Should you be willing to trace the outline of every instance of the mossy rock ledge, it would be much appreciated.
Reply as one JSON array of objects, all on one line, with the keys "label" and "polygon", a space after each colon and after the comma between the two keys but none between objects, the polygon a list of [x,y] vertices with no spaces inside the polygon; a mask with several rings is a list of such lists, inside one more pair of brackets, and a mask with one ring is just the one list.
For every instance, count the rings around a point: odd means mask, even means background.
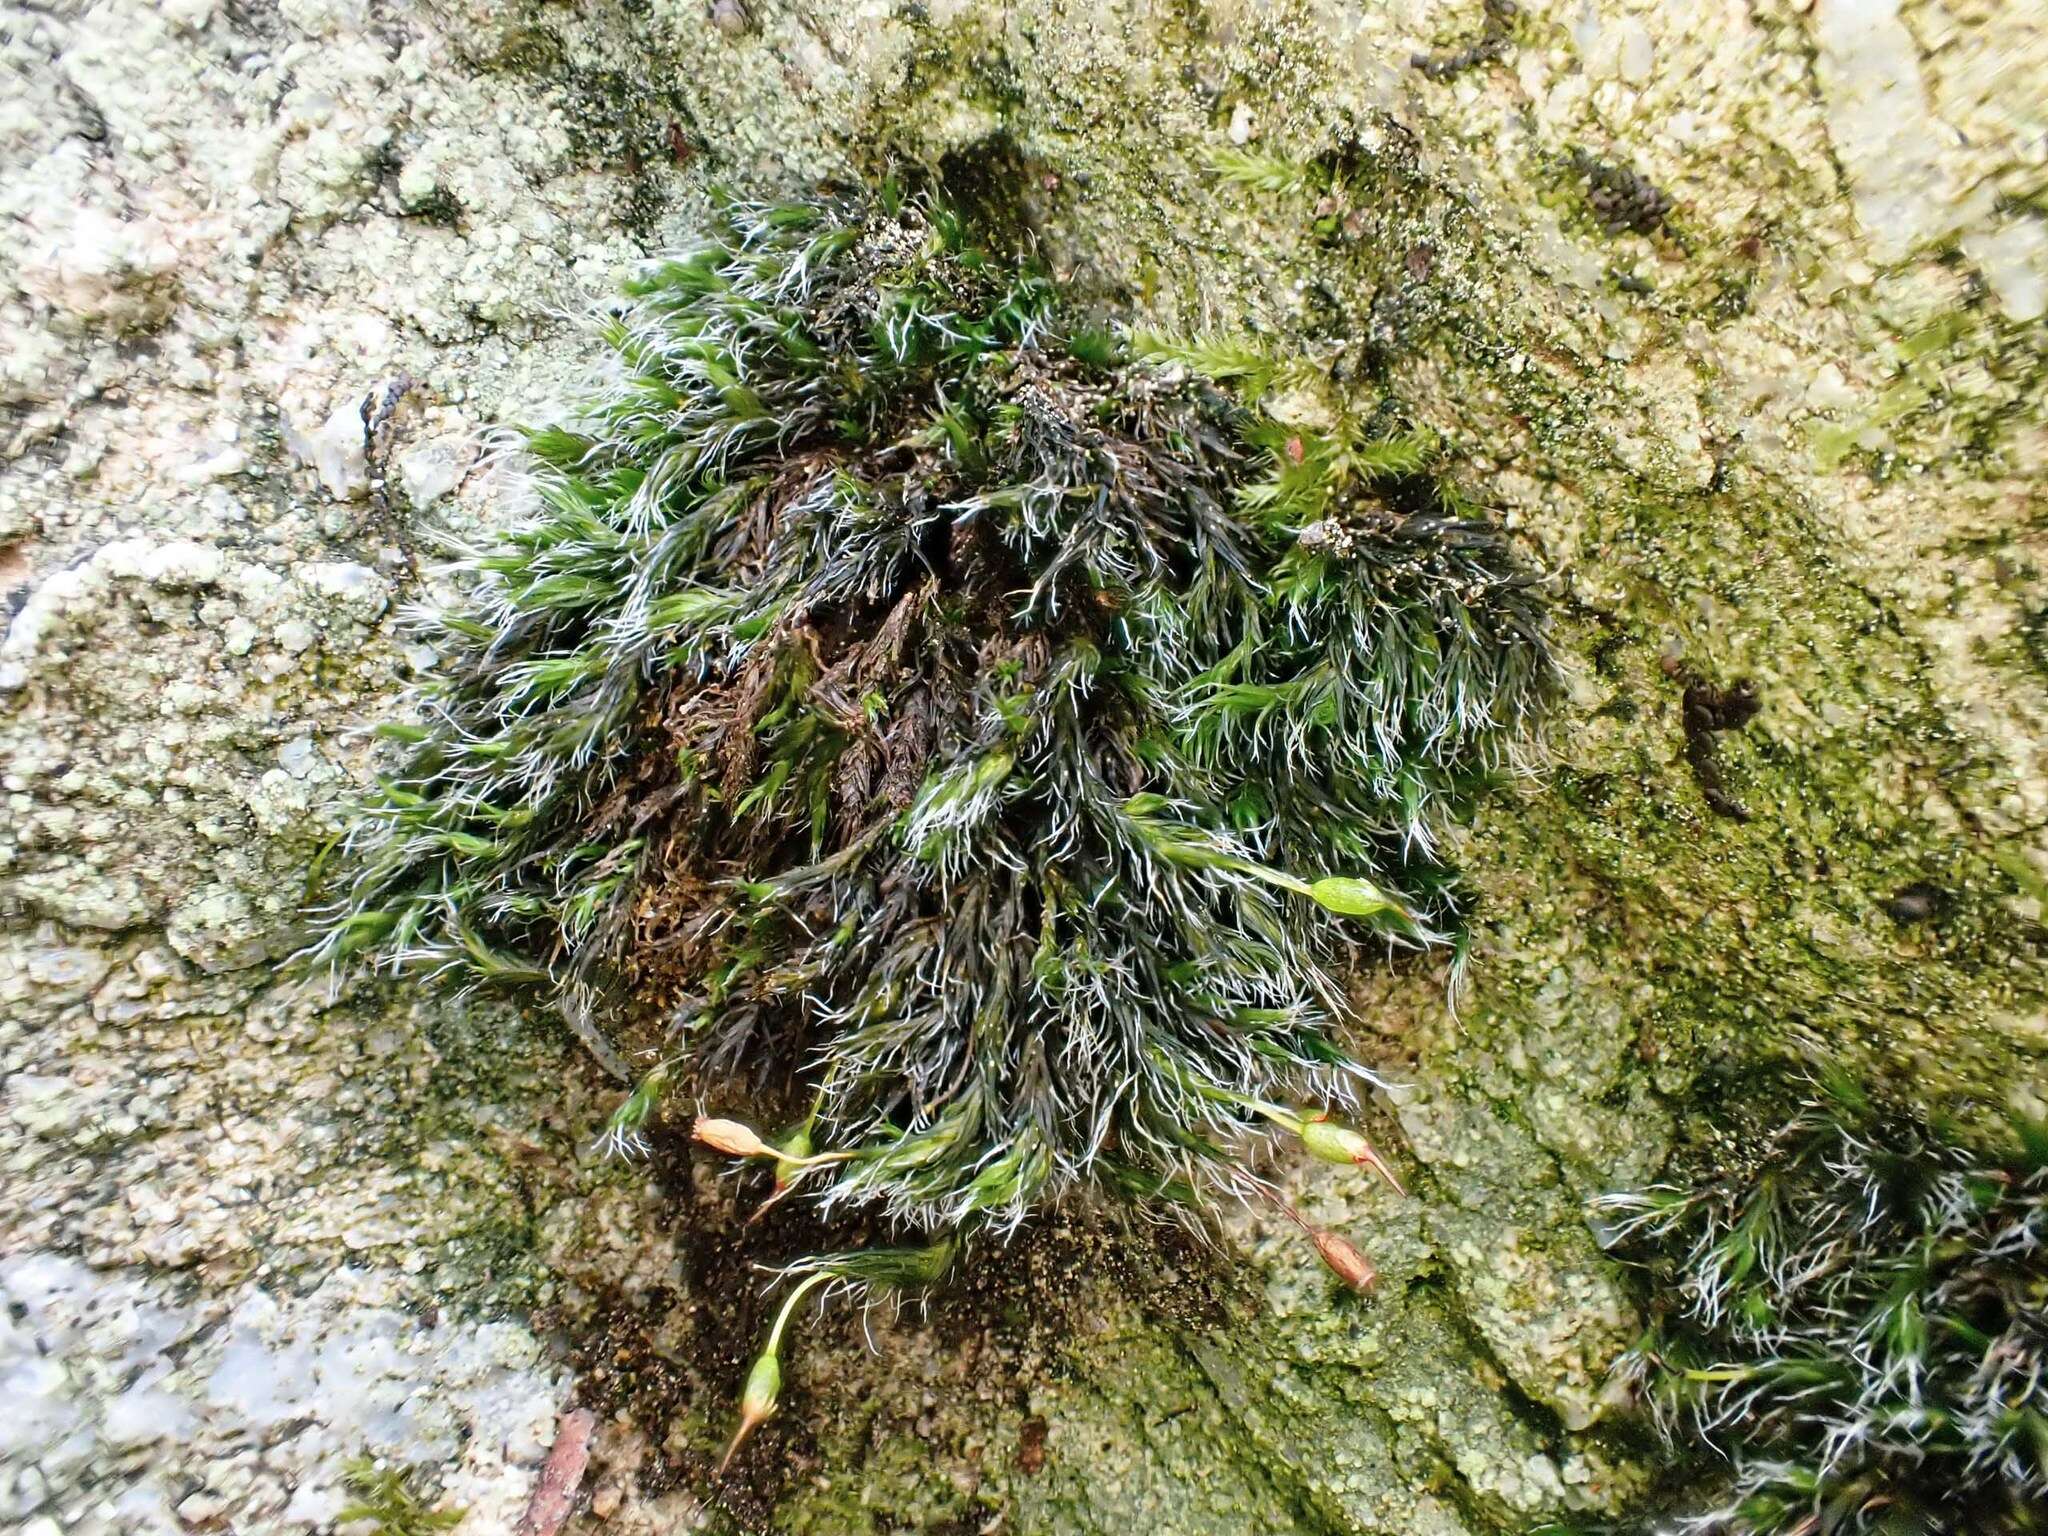
[{"label": "mossy rock ledge", "polygon": [[[2048,38],[2020,7],[1528,4],[504,4],[109,0],[41,8],[0,34],[22,111],[6,132],[0,304],[0,789],[0,1379],[20,1408],[0,1437],[0,1522],[29,1531],[332,1530],[371,1456],[392,1509],[462,1511],[461,1531],[513,1530],[569,1411],[596,1416],[570,1532],[1499,1533],[1615,1519],[1655,1492],[1663,1461],[1609,1371],[1643,1330],[1638,1282],[1596,1243],[1586,1202],[1684,1160],[1737,1162],[1786,1097],[1788,1064],[1824,1054],[1889,1103],[1981,1128],[2048,1095],[2048,563],[2043,124]],[[426,666],[398,611],[438,595],[438,551],[518,514],[519,480],[491,432],[573,400],[594,359],[589,315],[639,260],[704,230],[714,189],[778,199],[891,174],[940,190],[985,241],[1033,249],[1074,303],[1163,334],[1241,336],[1435,441],[1438,473],[1544,571],[1565,680],[1542,772],[1495,787],[1447,840],[1472,905],[1470,969],[1452,1007],[1441,953],[1360,970],[1346,1044],[1397,1086],[1365,1118],[1408,1192],[1359,1169],[1276,1170],[1307,1218],[1372,1254],[1378,1289],[1347,1293],[1285,1221],[1237,1214],[1204,1241],[1079,1210],[981,1252],[924,1314],[830,1315],[786,1354],[783,1405],[722,1482],[711,1475],[768,1309],[753,1263],[816,1239],[789,1211],[746,1226],[753,1188],[671,1126],[635,1161],[593,1147],[621,1092],[556,1019],[483,996],[288,979],[309,871],[383,760],[368,730]],[[1326,393],[1274,402],[1313,430]]]}]

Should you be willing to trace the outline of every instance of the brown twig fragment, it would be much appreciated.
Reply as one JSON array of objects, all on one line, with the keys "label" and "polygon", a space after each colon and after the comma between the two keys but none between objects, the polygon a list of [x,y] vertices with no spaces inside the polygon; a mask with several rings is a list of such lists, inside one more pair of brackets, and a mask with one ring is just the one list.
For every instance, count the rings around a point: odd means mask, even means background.
[{"label": "brown twig fragment", "polygon": [[590,1409],[576,1409],[563,1416],[554,1442],[515,1532],[515,1536],[555,1536],[569,1515],[588,1463],[591,1438],[597,1417]]}]

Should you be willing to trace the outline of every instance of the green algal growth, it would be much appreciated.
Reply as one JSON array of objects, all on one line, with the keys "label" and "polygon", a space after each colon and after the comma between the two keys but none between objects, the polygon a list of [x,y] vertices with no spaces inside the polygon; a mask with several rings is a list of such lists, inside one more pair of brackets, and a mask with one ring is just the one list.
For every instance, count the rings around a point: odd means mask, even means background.
[{"label": "green algal growth", "polygon": [[1776,1135],[1753,1172],[1689,1190],[1662,1188],[1600,1201],[1610,1237],[1653,1276],[1659,1309],[1651,1331],[1623,1364],[1673,1444],[1700,1444],[1728,1459],[1732,1485],[1720,1506],[1687,1519],[1687,1528],[1752,1536],[1853,1532],[2018,1536],[2048,1530],[2048,1127],[2022,1123],[2007,1155],[1984,1155],[1870,1103],[1846,1081],[1827,1076],[1805,1111]]},{"label": "green algal growth", "polygon": [[1336,1146],[1321,1114],[1353,1104],[1370,1078],[1335,1042],[1353,945],[1426,946],[1457,928],[1456,895],[1434,857],[1442,817],[1480,776],[1512,764],[1554,682],[1536,588],[1497,532],[1436,487],[1427,437],[1375,437],[1336,409],[1317,432],[1280,425],[1257,408],[1277,366],[1241,342],[1133,345],[1066,323],[1047,279],[979,252],[945,209],[887,198],[810,207],[726,206],[707,245],[642,272],[605,330],[610,378],[574,420],[527,435],[538,512],[461,563],[462,602],[414,617],[442,660],[379,792],[350,834],[346,878],[317,957],[540,991],[614,1067],[625,1028],[666,1042],[609,1129],[625,1148],[675,1087],[714,1097],[726,1079],[774,1064],[803,1082],[810,1113],[773,1141],[731,1121],[703,1121],[701,1140],[775,1169],[777,1194],[872,1210],[944,1247],[1089,1188],[1170,1201],[1269,1194],[1244,1155],[1272,1127]]}]

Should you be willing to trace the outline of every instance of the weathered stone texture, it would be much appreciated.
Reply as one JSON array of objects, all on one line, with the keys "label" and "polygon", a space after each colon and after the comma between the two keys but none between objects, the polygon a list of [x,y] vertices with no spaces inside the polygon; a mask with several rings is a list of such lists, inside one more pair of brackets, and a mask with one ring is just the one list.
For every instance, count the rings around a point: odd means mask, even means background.
[{"label": "weathered stone texture", "polygon": [[[2048,21],[2037,7],[1947,0],[1541,1],[1471,68],[1417,70],[1482,38],[1479,4],[631,3],[109,0],[0,10],[0,794],[0,1399],[0,1521],[34,1532],[314,1529],[335,1517],[341,1462],[363,1452],[410,1463],[481,1531],[508,1529],[571,1400],[603,1410],[580,1531],[698,1529],[756,1307],[725,1184],[670,1145],[651,1169],[588,1155],[611,1092],[555,1026],[480,1000],[313,992],[277,983],[310,868],[373,760],[366,729],[417,667],[393,619],[428,587],[437,540],[485,529],[517,501],[490,429],[547,412],[584,366],[581,317],[637,255],[687,236],[713,183],[764,192],[921,164],[992,225],[1032,230],[1055,269],[1114,314],[1264,336],[1444,435],[1459,484],[1553,570],[1574,683],[1550,774],[1497,792],[1453,849],[1481,896],[1471,977],[1454,1015],[1431,965],[1362,983],[1360,1039],[1391,1075],[1414,1196],[1324,1176],[1298,1190],[1308,1216],[1371,1249],[1384,1277],[1375,1300],[1339,1296],[1291,1229],[1239,1220],[1212,1254],[1082,1224],[995,1256],[930,1320],[835,1320],[795,1349],[789,1404],[723,1496],[734,1518],[788,1531],[1494,1532],[1616,1505],[1641,1483],[1604,1372],[1637,1327],[1632,1298],[1581,1219],[1588,1193],[1653,1177],[1682,1127],[1723,1111],[1757,1060],[1818,1045],[1940,1107],[2043,1095],[2048,706],[2043,309],[2048,309]],[[1343,166],[1337,209],[1219,182],[1205,158],[1229,144]],[[1702,703],[1748,679],[1758,708],[1739,728]]]}]

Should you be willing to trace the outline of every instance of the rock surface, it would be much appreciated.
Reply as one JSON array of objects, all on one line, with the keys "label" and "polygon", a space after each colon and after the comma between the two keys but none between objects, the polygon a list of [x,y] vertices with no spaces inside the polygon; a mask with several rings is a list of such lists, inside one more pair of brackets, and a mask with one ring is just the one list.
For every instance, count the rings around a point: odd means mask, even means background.
[{"label": "rock surface", "polygon": [[[101,0],[0,10],[0,793],[0,1397],[0,1519],[29,1532],[329,1530],[348,1459],[383,1456],[481,1532],[514,1524],[566,1408],[601,1413],[577,1530],[1490,1533],[1618,1506],[1643,1482],[1604,1373],[1637,1328],[1633,1297],[1582,1221],[1587,1194],[1654,1176],[1676,1134],[1741,1092],[1749,1063],[1817,1045],[1940,1105],[2042,1093],[2048,843],[2044,308],[2048,308],[2048,24],[2027,9],[1934,0],[1529,3],[1488,50],[1478,3],[1152,5],[476,0]],[[338,999],[277,981],[311,868],[374,757],[366,730],[424,655],[395,632],[399,605],[430,592],[437,541],[486,529],[517,501],[491,429],[545,416],[587,365],[582,318],[636,256],[687,237],[713,184],[780,192],[901,162],[927,167],[977,219],[1034,230],[1050,263],[1114,314],[1271,337],[1442,433],[1461,483],[1555,572],[1574,690],[1548,777],[1501,790],[1453,849],[1481,896],[1473,976],[1454,1015],[1430,966],[1366,981],[1359,1034],[1390,1075],[1412,1197],[1322,1176],[1299,1189],[1307,1216],[1372,1250],[1377,1297],[1340,1295],[1292,1230],[1244,1218],[1214,1252],[1059,1222],[997,1256],[929,1319],[833,1319],[803,1336],[785,1409],[720,1490],[708,1476],[760,1312],[729,1184],[667,1141],[648,1165],[590,1155],[614,1093],[554,1023],[482,1001],[360,990]],[[1221,146],[1342,165],[1338,205],[1221,182],[1208,159]],[[1754,712],[1713,706],[1746,679]]]}]

